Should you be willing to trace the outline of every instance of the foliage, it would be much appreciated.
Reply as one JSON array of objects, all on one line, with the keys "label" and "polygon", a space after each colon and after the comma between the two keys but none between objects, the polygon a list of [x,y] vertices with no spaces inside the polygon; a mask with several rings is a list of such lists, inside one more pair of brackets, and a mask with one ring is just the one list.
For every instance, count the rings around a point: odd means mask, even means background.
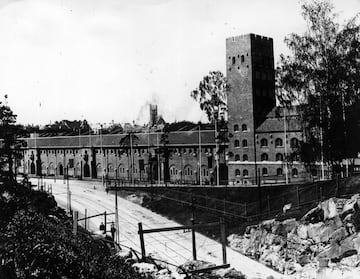
[{"label": "foliage", "polygon": [[21,158],[21,154],[20,149],[24,143],[17,139],[17,135],[21,132],[19,126],[15,125],[17,116],[15,115],[8,105],[5,105],[0,102],[0,137],[1,141],[0,154],[0,174],[1,180],[5,180],[14,181],[15,179],[13,164],[15,160],[15,162]]},{"label": "foliage", "polygon": [[226,103],[226,99],[227,93],[229,86],[226,79],[223,74],[219,71],[212,71],[206,76],[200,82],[198,88],[191,92],[191,97],[200,103],[200,108],[206,113],[209,120],[210,121],[218,120],[224,113],[227,109]]},{"label": "foliage", "polygon": [[349,127],[358,121],[348,116],[360,98],[360,27],[357,23],[358,17],[351,18],[342,26],[336,22],[337,15],[334,11],[332,4],[327,1],[314,1],[302,3],[302,14],[308,26],[307,30],[303,35],[291,34],[284,40],[291,52],[290,56],[282,55],[277,71],[277,89],[278,97],[283,105],[288,105],[300,104],[299,108],[309,126],[310,138],[314,138],[318,145],[322,140],[325,159],[330,160],[339,160],[353,155],[359,150],[352,148],[345,148],[351,144],[349,137]]},{"label": "foliage", "polygon": [[7,216],[5,221],[3,217],[0,226],[0,260],[2,264],[0,271],[0,278],[125,278],[142,278],[123,262],[124,261],[113,256],[108,246],[102,240],[95,240],[86,232],[80,228],[77,236],[72,235],[72,221],[65,216],[64,211],[57,208],[54,199],[46,193],[34,191],[19,185],[12,185],[7,193],[7,200],[0,200],[2,207],[2,216]]}]

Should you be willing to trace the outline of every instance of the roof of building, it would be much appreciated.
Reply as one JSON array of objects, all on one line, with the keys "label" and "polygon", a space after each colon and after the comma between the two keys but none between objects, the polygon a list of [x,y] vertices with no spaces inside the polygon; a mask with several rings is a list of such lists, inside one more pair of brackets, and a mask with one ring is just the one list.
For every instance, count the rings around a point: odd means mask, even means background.
[{"label": "roof of building", "polygon": [[256,129],[256,132],[262,133],[271,132],[284,132],[284,111],[285,113],[286,125],[286,129],[288,132],[295,131],[302,131],[302,122],[300,116],[295,107],[291,109],[287,108],[279,107],[275,107],[272,111],[268,113],[266,120]]},{"label": "roof of building", "polygon": [[[41,137],[23,138],[27,143],[27,148],[68,148],[91,147],[121,147],[119,146],[130,147],[130,134],[131,136],[131,142],[133,146],[145,147],[149,146],[154,147],[163,145],[162,140],[162,133],[157,133],[152,132],[148,133],[117,134],[95,135],[68,136],[46,137]],[[199,144],[199,131],[182,131],[180,132],[172,132],[168,134],[168,146],[194,146]],[[204,131],[201,131],[201,144],[204,146],[211,146],[215,145],[215,139],[214,130],[208,130]]]}]

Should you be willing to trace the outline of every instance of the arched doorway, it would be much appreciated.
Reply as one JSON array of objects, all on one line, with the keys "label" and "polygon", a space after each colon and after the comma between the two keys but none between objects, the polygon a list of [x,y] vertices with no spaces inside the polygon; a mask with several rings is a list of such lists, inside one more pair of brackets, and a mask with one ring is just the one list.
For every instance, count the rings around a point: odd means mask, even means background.
[{"label": "arched doorway", "polygon": [[58,169],[59,174],[58,172],[59,175],[64,175],[64,169],[62,164],[59,164]]},{"label": "arched doorway", "polygon": [[34,162],[31,162],[30,167],[30,172],[31,174],[35,174],[36,172],[36,170]]},{"label": "arched doorway", "polygon": [[85,163],[84,166],[84,177],[90,177],[90,168],[88,163]]}]

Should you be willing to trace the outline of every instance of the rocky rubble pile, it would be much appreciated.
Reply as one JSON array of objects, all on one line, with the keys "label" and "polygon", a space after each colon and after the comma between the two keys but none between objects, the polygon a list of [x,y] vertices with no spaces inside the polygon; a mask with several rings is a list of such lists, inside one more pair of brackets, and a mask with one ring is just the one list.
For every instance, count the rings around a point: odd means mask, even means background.
[{"label": "rocky rubble pile", "polygon": [[292,274],[294,278],[333,278],[337,278],[339,271],[343,275],[348,274],[352,278],[360,278],[360,195],[356,194],[349,199],[342,199],[332,198],[321,203],[304,215],[301,220],[291,219],[280,221],[275,219],[264,221],[257,225],[247,227],[245,235],[230,235],[228,239],[231,247],[246,255],[250,256],[271,267],[283,273]]}]

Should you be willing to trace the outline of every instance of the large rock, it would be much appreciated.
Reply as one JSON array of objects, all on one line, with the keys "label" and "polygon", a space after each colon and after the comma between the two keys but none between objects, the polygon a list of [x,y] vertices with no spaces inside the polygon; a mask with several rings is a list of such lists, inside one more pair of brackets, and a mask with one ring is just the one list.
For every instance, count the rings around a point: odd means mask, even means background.
[{"label": "large rock", "polygon": [[320,223],[310,224],[308,226],[308,230],[307,228],[308,236],[308,237],[312,239],[315,243],[317,243],[321,242],[320,240],[320,236],[324,226],[324,223],[322,222],[318,222]]},{"label": "large rock", "polygon": [[307,223],[316,223],[320,222],[324,220],[324,212],[322,208],[318,206],[309,211],[302,217],[302,221],[306,222]]},{"label": "large rock", "polygon": [[345,228],[343,227],[341,227],[339,228],[331,234],[330,239],[332,242],[336,242],[340,243],[339,242],[347,237],[347,232]]},{"label": "large rock", "polygon": [[329,198],[331,199],[326,200],[321,203],[320,203],[319,207],[322,209],[323,213],[324,220],[332,219],[333,218],[338,215],[338,213],[336,203],[335,204],[334,198]]},{"label": "large rock", "polygon": [[300,224],[297,228],[297,235],[302,239],[307,239],[308,237],[308,226],[303,224]]},{"label": "large rock", "polygon": [[320,253],[319,254],[317,258],[320,260],[321,259],[330,259],[334,262],[338,262],[342,260],[343,258],[351,256],[355,254],[357,254],[353,241],[354,236],[352,236],[345,239],[339,243],[335,242],[331,244],[324,250]]}]

